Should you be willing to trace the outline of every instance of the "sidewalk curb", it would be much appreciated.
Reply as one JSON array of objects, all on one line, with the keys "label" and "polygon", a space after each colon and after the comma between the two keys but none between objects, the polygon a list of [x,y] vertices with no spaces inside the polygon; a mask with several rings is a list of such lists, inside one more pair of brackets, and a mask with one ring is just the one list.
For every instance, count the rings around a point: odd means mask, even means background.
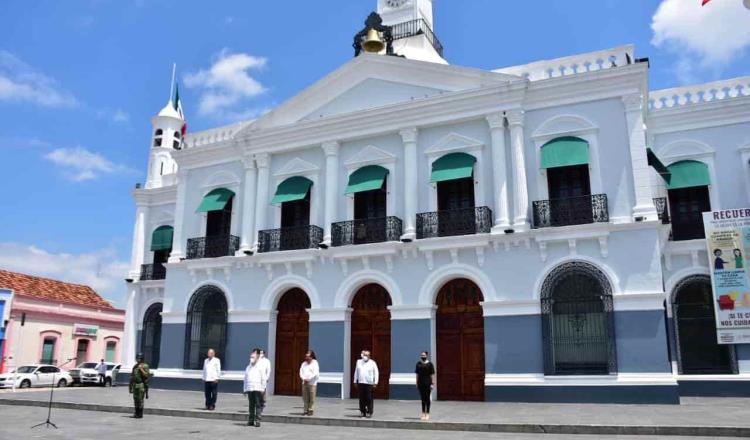
[{"label": "sidewalk curb", "polygon": [[[324,426],[333,426],[359,428],[399,429],[410,430],[480,432],[497,433],[518,433],[592,435],[648,435],[673,436],[734,437],[750,437],[750,427],[694,426],[643,425],[551,424],[504,424],[445,422],[421,422],[363,419],[356,417],[348,418],[328,418],[276,415],[264,415],[263,422]],[[246,421],[247,415],[242,413],[213,412],[159,408],[145,408],[145,415],[151,415],[236,421]],[[53,408],[130,414],[133,408],[124,406],[63,402],[54,402]],[[22,399],[0,399],[0,405],[43,407],[47,407],[48,402]]]}]

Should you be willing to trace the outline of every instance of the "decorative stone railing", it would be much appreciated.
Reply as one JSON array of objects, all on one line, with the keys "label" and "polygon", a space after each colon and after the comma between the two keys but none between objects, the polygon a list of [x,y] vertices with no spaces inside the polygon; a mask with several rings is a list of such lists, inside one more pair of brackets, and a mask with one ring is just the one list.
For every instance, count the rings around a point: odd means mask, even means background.
[{"label": "decorative stone railing", "polygon": [[183,148],[191,148],[203,145],[207,145],[225,141],[231,140],[236,133],[253,121],[245,121],[231,125],[193,133],[186,136]]},{"label": "decorative stone railing", "polygon": [[750,96],[750,76],[695,85],[654,91],[650,92],[649,109],[660,109],[678,107],[699,103],[730,99],[745,96]]},{"label": "decorative stone railing", "polygon": [[496,72],[520,76],[533,81],[541,80],[613,68],[635,63],[633,44],[595,52],[554,59],[538,61],[529,64],[493,70]]}]

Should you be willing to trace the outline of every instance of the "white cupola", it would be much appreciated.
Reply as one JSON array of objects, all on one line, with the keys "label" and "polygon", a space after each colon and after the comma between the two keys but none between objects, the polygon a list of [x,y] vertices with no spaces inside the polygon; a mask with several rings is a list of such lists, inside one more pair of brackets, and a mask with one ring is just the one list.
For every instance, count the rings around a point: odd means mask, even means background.
[{"label": "white cupola", "polygon": [[152,125],[152,131],[149,162],[147,175],[146,188],[157,188],[174,184],[177,170],[177,165],[172,156],[173,151],[181,149],[182,145],[182,132],[185,122],[182,116],[171,99],[163,109],[151,119]]}]

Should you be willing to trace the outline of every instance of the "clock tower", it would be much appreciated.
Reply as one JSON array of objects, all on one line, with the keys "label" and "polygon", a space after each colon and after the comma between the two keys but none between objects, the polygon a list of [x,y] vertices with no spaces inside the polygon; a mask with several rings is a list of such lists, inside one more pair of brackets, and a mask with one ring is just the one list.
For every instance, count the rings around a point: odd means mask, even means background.
[{"label": "clock tower", "polygon": [[441,44],[434,33],[433,20],[433,0],[378,0],[378,14],[382,17],[384,25],[393,27],[394,40],[393,45],[395,53],[410,59],[447,64],[443,57]]}]

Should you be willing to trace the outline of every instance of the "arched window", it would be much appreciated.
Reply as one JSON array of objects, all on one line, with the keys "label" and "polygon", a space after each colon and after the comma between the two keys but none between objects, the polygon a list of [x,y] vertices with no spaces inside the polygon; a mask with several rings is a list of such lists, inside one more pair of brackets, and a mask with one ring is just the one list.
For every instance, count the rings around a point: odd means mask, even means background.
[{"label": "arched window", "polygon": [[158,128],[155,132],[154,137],[154,147],[160,147],[162,144],[163,130]]},{"label": "arched window", "polygon": [[711,206],[709,194],[709,186],[711,182],[708,166],[704,163],[691,160],[675,162],[667,167],[670,173],[669,179],[667,183],[672,227],[672,240],[682,240],[699,239],[705,237],[703,224],[702,213],[711,210]]},{"label": "arched window", "polygon": [[39,363],[56,365],[55,352],[55,348],[57,340],[57,337],[51,336],[46,336],[43,341],[42,352],[42,356]]},{"label": "arched window", "polygon": [[113,363],[116,361],[117,341],[113,340],[106,341],[105,354],[105,361],[108,362]]},{"label": "arched window", "polygon": [[714,298],[712,290],[710,277],[702,275],[695,275],[687,278],[679,282],[674,290],[673,299],[673,311],[677,348],[679,370],[681,374],[737,374],[738,370],[734,349],[732,345],[718,345],[714,309]]},{"label": "arched window", "polygon": [[227,302],[223,292],[215,286],[203,286],[192,296],[188,309],[186,328],[185,356],[184,369],[198,370],[202,368],[202,361],[209,349],[214,349],[217,357],[222,358],[225,354],[227,327],[227,315],[228,311]]},{"label": "arched window", "polygon": [[141,336],[141,349],[146,361],[152,369],[158,368],[160,357],[160,348],[162,320],[161,314],[163,305],[160,303],[155,303],[150,306],[144,315]]},{"label": "arched window", "polygon": [[597,268],[589,263],[577,261],[566,263],[554,269],[547,277],[542,285],[541,298],[542,322],[545,368],[545,375],[576,375],[613,374],[617,373],[613,312],[613,303],[611,287],[605,275]]},{"label": "arched window", "polygon": [[181,141],[181,133],[178,131],[174,131],[173,149],[178,150],[180,149]]}]

